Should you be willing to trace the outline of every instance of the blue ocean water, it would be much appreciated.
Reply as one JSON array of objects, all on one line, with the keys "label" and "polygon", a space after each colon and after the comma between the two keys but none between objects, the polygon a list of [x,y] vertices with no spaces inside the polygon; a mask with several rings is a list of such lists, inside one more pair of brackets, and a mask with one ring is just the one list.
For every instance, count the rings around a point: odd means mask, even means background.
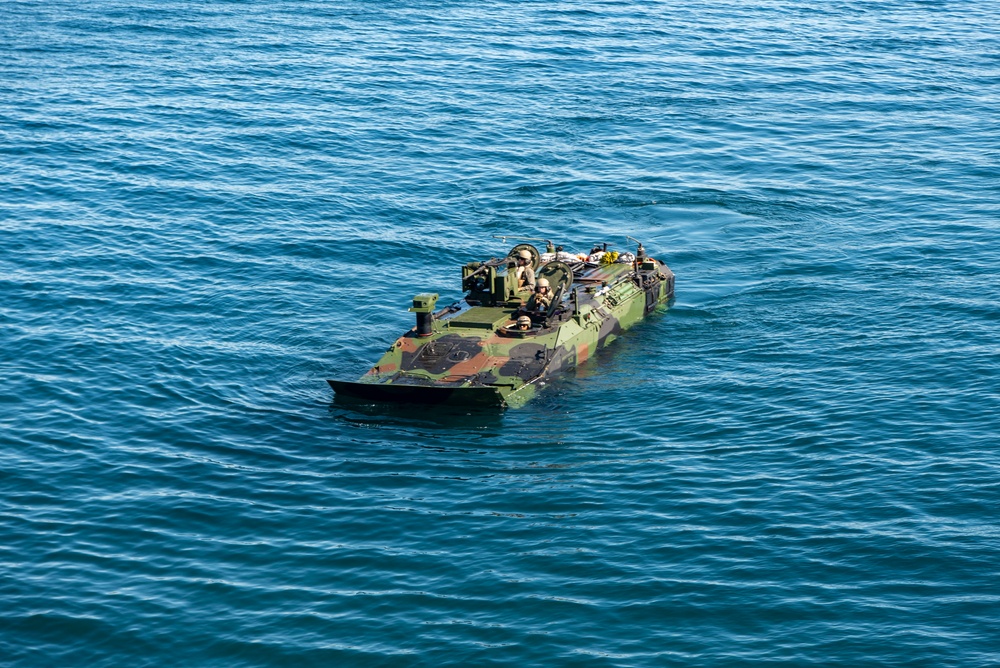
[{"label": "blue ocean water", "polygon": [[[970,0],[543,2],[533,0],[322,2],[4,0],[0,9],[0,665],[7,666],[1000,666],[1000,359],[1000,6]],[[522,409],[503,412],[371,408],[336,404],[324,378],[357,378],[411,322],[407,300],[425,289],[458,298],[458,265],[507,251],[497,234],[550,237],[576,250],[634,235],[677,272],[677,301]]]}]

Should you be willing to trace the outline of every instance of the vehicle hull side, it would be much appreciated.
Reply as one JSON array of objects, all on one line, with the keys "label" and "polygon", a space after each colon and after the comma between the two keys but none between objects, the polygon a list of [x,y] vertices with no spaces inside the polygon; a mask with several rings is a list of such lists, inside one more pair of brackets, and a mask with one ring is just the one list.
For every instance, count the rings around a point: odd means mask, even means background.
[{"label": "vehicle hull side", "polygon": [[432,404],[446,404],[492,406],[502,406],[506,403],[502,393],[498,388],[486,387],[438,387],[422,385],[414,385],[382,384],[328,380],[331,387],[338,395],[369,401]]}]

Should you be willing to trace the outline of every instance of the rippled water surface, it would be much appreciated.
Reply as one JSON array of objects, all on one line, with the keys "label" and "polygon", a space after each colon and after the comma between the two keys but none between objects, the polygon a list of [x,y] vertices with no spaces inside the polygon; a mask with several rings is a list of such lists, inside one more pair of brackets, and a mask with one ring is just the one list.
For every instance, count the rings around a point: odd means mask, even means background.
[{"label": "rippled water surface", "polygon": [[[1000,10],[994,3],[957,0],[616,2],[505,0],[424,2],[4,1],[0,5],[0,658],[2,666],[867,666],[1000,666],[1000,373]],[[521,409],[495,414],[336,404],[324,378],[356,378],[411,321],[407,301],[420,290],[458,298],[458,264],[506,252],[501,233],[550,237],[576,250],[634,235],[677,272],[677,301]]]}]

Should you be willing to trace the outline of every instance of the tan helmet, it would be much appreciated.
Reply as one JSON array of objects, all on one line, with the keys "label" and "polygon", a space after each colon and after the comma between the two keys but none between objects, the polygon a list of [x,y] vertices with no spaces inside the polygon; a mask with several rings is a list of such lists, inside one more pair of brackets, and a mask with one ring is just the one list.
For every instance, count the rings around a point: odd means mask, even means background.
[{"label": "tan helmet", "polygon": [[536,290],[543,287],[548,289],[550,286],[549,280],[543,277],[539,277],[536,282]]},{"label": "tan helmet", "polygon": [[531,319],[527,316],[520,316],[517,320],[517,324],[519,328],[523,327],[530,328],[531,324]]},{"label": "tan helmet", "polygon": [[525,249],[523,249],[518,252],[518,258],[526,260],[530,262],[534,259],[532,255],[531,252]]}]

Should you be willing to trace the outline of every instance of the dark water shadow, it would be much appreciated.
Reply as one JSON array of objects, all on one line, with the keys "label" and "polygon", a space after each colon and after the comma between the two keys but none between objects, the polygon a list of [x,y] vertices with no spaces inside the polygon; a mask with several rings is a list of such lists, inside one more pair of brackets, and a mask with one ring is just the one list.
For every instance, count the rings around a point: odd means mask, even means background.
[{"label": "dark water shadow", "polygon": [[337,421],[355,426],[419,428],[449,432],[470,430],[479,431],[499,429],[503,424],[505,409],[497,407],[459,406],[443,404],[432,405],[405,403],[375,402],[337,395],[328,406],[328,413]]}]

